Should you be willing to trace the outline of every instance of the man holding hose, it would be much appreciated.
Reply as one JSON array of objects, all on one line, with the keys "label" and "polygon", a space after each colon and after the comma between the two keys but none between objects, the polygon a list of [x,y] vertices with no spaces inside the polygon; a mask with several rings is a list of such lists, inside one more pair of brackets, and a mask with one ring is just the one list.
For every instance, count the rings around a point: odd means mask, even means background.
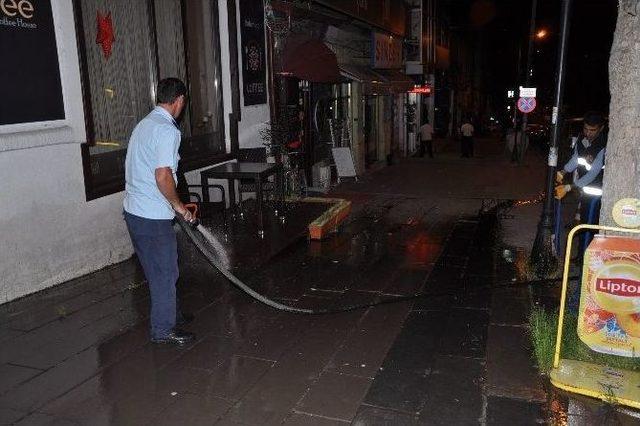
[{"label": "man holding hose", "polygon": [[179,158],[178,151],[181,139],[181,133],[176,122],[186,103],[186,88],[183,82],[175,78],[169,78],[159,81],[157,89],[157,105],[133,130],[128,147],[125,164],[125,179],[124,216],[134,249],[143,268],[151,293],[151,342],[158,343],[184,344],[194,340],[194,335],[176,328],[176,323],[185,322],[185,318],[176,308],[176,284],[178,277],[177,240],[172,224],[176,213],[182,215],[186,221],[193,221],[193,216],[179,199],[176,189],[176,174]]}]

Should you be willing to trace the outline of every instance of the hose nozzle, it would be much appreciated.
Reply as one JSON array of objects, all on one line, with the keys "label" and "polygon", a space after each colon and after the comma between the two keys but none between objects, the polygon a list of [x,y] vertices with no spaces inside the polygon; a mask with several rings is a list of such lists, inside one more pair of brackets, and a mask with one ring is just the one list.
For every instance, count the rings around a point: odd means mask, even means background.
[{"label": "hose nozzle", "polygon": [[192,220],[188,222],[191,227],[196,228],[199,226],[199,220],[197,216],[198,212],[198,208],[197,204],[193,203],[187,203],[189,204],[185,204],[185,208],[191,212],[193,217],[193,219]]}]

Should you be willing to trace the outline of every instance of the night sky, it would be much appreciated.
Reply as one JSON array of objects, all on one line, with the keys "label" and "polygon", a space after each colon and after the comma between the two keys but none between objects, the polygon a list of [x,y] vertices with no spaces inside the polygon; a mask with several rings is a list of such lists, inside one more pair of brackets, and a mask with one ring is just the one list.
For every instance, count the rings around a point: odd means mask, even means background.
[{"label": "night sky", "polygon": [[[530,0],[449,0],[448,5],[452,13],[452,30],[466,33],[473,39],[485,40],[481,45],[486,59],[482,81],[495,115],[506,120],[506,90],[517,87],[516,82],[524,84],[525,68],[531,4]],[[565,101],[565,117],[580,117],[585,111],[595,109],[607,113],[609,106],[608,73],[608,61],[617,13],[617,0],[573,0],[567,70]],[[544,39],[535,41],[532,85],[538,88],[538,114],[529,116],[532,121],[545,122],[553,102],[561,7],[561,0],[538,0],[537,29],[544,29],[549,33]],[[522,50],[521,78],[517,80],[518,56],[519,46]]]}]

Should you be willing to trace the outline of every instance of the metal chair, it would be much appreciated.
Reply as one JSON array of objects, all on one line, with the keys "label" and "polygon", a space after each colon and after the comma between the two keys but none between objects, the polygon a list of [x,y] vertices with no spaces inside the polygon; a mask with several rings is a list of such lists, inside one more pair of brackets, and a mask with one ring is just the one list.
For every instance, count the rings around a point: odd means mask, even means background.
[{"label": "metal chair", "polygon": [[216,184],[208,185],[208,189],[216,189],[220,191],[221,197],[221,202],[211,202],[203,203],[201,195],[199,193],[191,191],[191,189],[198,188],[202,191],[204,191],[204,186],[200,184],[188,184],[184,175],[184,173],[178,172],[178,184],[177,189],[180,199],[184,202],[191,202],[195,201],[197,203],[201,217],[206,217],[213,213],[212,207],[218,206],[218,210],[222,212],[224,229],[226,229],[227,225],[226,204],[226,197],[225,188],[221,185]]},{"label": "metal chair", "polygon": [[[266,163],[266,148],[250,148],[248,149],[242,149],[238,151],[237,158],[238,162],[253,162]],[[240,209],[242,209],[242,204],[243,200],[242,195],[244,193],[257,193],[257,189],[254,180],[250,179],[239,179],[239,199]],[[263,194],[275,191],[276,186],[274,182],[266,181],[262,183],[262,188]]]}]

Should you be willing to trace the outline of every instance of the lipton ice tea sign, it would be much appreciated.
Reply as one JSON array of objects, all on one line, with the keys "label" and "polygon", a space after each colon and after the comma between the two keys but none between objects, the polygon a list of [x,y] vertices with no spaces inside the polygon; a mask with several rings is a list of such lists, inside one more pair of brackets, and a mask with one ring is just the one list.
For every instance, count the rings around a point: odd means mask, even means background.
[{"label": "lipton ice tea sign", "polygon": [[578,328],[578,334],[581,340],[595,351],[629,357],[640,357],[640,240],[618,237],[596,236],[586,251],[583,270],[583,277]]}]

